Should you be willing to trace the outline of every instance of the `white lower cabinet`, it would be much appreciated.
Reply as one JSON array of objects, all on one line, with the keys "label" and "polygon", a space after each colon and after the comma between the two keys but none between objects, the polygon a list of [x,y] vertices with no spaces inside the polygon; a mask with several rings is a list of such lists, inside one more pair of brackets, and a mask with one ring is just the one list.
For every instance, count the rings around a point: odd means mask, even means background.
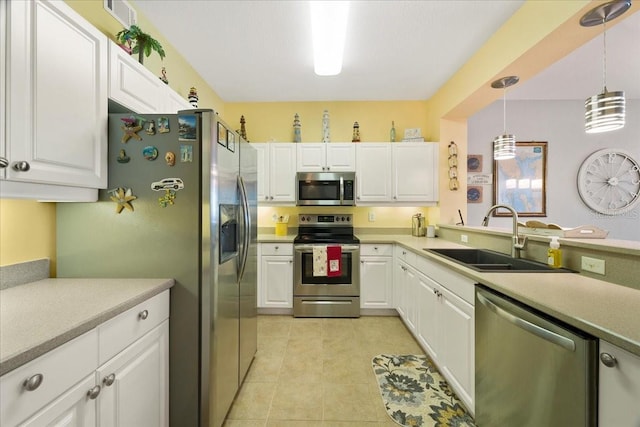
[{"label": "white lower cabinet", "polygon": [[440,365],[443,374],[449,383],[456,391],[459,398],[465,403],[472,413],[474,412],[475,384],[475,345],[474,306],[463,300],[443,287],[441,290],[439,310],[440,316],[440,341],[442,349],[439,359],[442,363]]},{"label": "white lower cabinet", "polygon": [[473,298],[475,285],[472,280],[451,271],[445,267],[396,245],[395,256],[394,297],[398,313],[424,350],[433,360],[449,384],[470,411],[474,414],[475,384],[475,339]]},{"label": "white lower cabinet", "polygon": [[394,309],[393,296],[393,245],[387,244],[362,244],[361,248],[360,287],[360,294],[361,308],[366,309]]},{"label": "white lower cabinet", "polygon": [[[78,337],[11,371],[0,377],[0,425],[4,427],[53,425],[58,426],[168,426],[168,334],[169,290],[145,301]],[[110,359],[100,366],[100,354],[111,354]],[[123,338],[116,342],[108,338],[109,333]],[[107,346],[108,342],[119,344]]]},{"label": "white lower cabinet", "polygon": [[598,388],[599,398],[598,414],[600,427],[617,427],[622,426],[635,427],[640,426],[640,386],[640,357],[600,339],[599,348],[599,384]]},{"label": "white lower cabinet", "polygon": [[414,268],[410,265],[402,261],[397,261],[395,269],[396,271],[394,279],[394,300],[396,304],[396,309],[404,322],[410,331],[415,334],[416,330],[416,306],[415,295],[417,287],[417,274]]},{"label": "white lower cabinet", "polygon": [[293,245],[290,243],[263,243],[259,245],[259,254],[260,262],[258,276],[258,308],[293,308]]},{"label": "white lower cabinet", "polygon": [[96,381],[101,387],[100,397],[98,401],[99,426],[167,426],[169,413],[168,378],[168,346],[169,334],[168,319],[98,369]]},{"label": "white lower cabinet", "polygon": [[[49,426],[57,426],[80,427],[96,425],[96,400],[98,395],[95,395],[99,390],[95,384],[95,375],[90,375],[67,391],[48,405],[19,425],[24,427]],[[93,391],[95,397],[92,398],[87,394]]]}]

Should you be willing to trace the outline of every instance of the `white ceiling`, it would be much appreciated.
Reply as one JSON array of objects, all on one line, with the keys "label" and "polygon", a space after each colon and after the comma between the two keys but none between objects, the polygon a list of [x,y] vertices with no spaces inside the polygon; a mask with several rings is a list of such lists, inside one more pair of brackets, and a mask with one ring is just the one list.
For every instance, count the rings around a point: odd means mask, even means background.
[{"label": "white ceiling", "polygon": [[[135,7],[147,17],[226,102],[381,100],[424,100],[430,98],[488,39],[522,4],[524,0],[388,1],[352,1],[342,74],[331,77],[318,77],[313,72],[308,5],[306,1],[136,0]],[[602,91],[602,37],[596,38],[535,77],[510,89],[509,99],[583,99]],[[610,90],[625,90],[628,98],[640,98],[640,13],[637,13],[607,31],[607,85]]]}]

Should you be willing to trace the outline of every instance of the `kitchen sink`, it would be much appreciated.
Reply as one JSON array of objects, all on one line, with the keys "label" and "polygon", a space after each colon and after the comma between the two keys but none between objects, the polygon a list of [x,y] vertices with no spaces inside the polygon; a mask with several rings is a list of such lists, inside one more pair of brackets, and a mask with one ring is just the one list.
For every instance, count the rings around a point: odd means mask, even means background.
[{"label": "kitchen sink", "polygon": [[545,264],[538,262],[529,260],[514,258],[509,255],[486,249],[476,249],[472,248],[456,249],[430,249],[424,248],[425,251],[443,257],[477,271],[490,272],[521,272],[525,273],[550,272],[562,272],[569,273],[574,271],[563,268],[553,268]]}]

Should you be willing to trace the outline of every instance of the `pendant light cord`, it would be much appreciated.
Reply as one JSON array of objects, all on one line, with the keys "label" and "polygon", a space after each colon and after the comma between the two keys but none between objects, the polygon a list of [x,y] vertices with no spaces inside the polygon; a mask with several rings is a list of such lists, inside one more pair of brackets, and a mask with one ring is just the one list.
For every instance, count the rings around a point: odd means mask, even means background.
[{"label": "pendant light cord", "polygon": [[604,26],[603,35],[603,53],[604,51],[603,60],[603,86],[604,90],[603,93],[607,93],[606,80],[606,66],[607,60],[606,39],[606,24],[607,20],[606,16],[604,17],[603,18],[603,28]]},{"label": "pendant light cord", "polygon": [[503,135],[507,134],[506,133],[506,88],[507,88],[506,84],[505,84],[503,92]]}]

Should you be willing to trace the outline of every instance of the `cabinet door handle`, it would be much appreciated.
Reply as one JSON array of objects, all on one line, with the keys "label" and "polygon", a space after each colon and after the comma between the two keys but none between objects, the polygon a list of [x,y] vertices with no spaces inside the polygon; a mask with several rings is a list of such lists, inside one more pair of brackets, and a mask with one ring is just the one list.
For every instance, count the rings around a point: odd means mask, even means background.
[{"label": "cabinet door handle", "polygon": [[272,196],[270,196],[270,200],[273,200],[275,198]]},{"label": "cabinet door handle", "polygon": [[25,380],[23,384],[23,388],[28,391],[33,391],[35,390],[42,384],[44,376],[40,373],[33,375]]},{"label": "cabinet door handle", "polygon": [[116,375],[114,374],[116,373],[112,373],[104,378],[103,380],[103,384],[106,386],[110,386],[114,383]]},{"label": "cabinet door handle", "polygon": [[19,162],[15,162],[12,167],[13,167],[14,170],[24,172],[29,171],[30,167],[30,164],[26,161],[17,161]]},{"label": "cabinet door handle", "polygon": [[265,196],[265,200],[269,200],[269,196]]},{"label": "cabinet door handle", "polygon": [[292,264],[293,262],[293,260],[289,260],[289,263]]},{"label": "cabinet door handle", "polygon": [[89,399],[95,400],[98,396],[100,393],[101,389],[100,385],[96,385],[87,392],[87,395]]},{"label": "cabinet door handle", "polygon": [[601,353],[600,355],[600,359],[603,364],[607,367],[612,368],[616,366],[617,364],[617,359],[612,355],[608,353]]},{"label": "cabinet door handle", "polygon": [[148,310],[143,310],[143,311],[138,314],[140,315],[138,315],[141,320],[145,320],[147,319],[149,314]]},{"label": "cabinet door handle", "polygon": [[9,163],[7,159],[3,157],[0,157],[0,169],[3,169],[9,166]]},{"label": "cabinet door handle", "polygon": [[275,246],[274,249],[277,250],[279,249],[279,246]]}]

